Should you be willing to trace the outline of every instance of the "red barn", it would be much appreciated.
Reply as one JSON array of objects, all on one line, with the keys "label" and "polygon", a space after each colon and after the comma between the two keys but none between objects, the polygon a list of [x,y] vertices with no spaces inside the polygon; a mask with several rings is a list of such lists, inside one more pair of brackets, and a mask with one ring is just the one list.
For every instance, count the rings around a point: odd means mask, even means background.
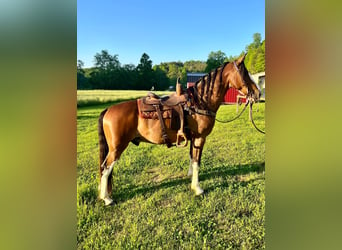
[{"label": "red barn", "polygon": [[243,98],[244,95],[237,90],[233,88],[229,88],[224,97],[224,99],[223,103],[230,104],[236,104],[238,102],[238,98],[241,103],[245,103],[246,102],[246,98]]}]

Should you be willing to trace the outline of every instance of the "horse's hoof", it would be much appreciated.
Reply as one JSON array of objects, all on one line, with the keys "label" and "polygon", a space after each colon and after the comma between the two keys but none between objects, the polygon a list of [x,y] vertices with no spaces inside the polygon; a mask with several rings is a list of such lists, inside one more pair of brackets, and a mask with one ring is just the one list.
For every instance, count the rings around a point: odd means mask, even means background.
[{"label": "horse's hoof", "polygon": [[204,190],[197,186],[198,187],[191,187],[191,188],[195,193],[196,196],[202,195],[204,192]]},{"label": "horse's hoof", "polygon": [[204,192],[204,190],[203,190],[200,188],[195,191],[195,195],[198,196],[202,195]]},{"label": "horse's hoof", "polygon": [[107,197],[103,199],[105,203],[105,206],[108,206],[113,204],[113,200],[110,198]]}]

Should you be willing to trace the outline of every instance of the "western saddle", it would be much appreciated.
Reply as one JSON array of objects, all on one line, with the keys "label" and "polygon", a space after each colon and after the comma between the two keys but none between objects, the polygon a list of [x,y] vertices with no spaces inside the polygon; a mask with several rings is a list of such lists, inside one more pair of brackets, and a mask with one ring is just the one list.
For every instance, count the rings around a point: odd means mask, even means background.
[{"label": "western saddle", "polygon": [[[183,147],[187,146],[187,138],[184,132],[184,107],[188,101],[188,96],[187,92],[183,90],[179,82],[180,78],[178,77],[176,85],[176,92],[168,96],[159,96],[151,92],[148,93],[147,96],[142,98],[138,100],[139,116],[148,119],[159,119],[161,127],[162,133],[162,138],[167,147],[171,147],[172,144],[166,132],[165,119],[171,119],[170,124],[169,122],[170,128],[172,123],[177,123],[176,126],[180,128],[177,133],[176,146],[179,147]],[[176,113],[176,118],[172,115]],[[179,120],[176,119],[178,116]],[[181,142],[184,140],[183,144]]]}]

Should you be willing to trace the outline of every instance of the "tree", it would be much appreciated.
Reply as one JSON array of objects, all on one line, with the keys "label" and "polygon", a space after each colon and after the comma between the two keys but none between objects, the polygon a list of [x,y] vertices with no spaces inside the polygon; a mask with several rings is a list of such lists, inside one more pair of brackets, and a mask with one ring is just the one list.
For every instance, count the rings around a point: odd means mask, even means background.
[{"label": "tree", "polygon": [[239,54],[241,55],[234,56],[230,55],[227,59],[226,62],[232,62],[236,60],[240,57],[246,52],[243,51]]},{"label": "tree", "polygon": [[166,73],[162,68],[161,66],[157,65],[156,64],[153,68],[155,80],[155,90],[167,90],[169,86],[169,79],[166,74]]},{"label": "tree", "polygon": [[199,61],[192,60],[184,62],[184,67],[187,72],[204,72],[206,68],[206,62],[202,61]]},{"label": "tree", "polygon": [[253,44],[254,48],[258,48],[261,44],[261,34],[259,33],[254,33],[253,36],[253,41],[252,46]]},{"label": "tree", "polygon": [[151,89],[154,84],[155,84],[153,72],[152,67],[152,62],[149,57],[146,53],[143,53],[142,58],[141,56],[140,62],[137,67],[138,77],[137,82],[136,89],[145,89],[143,90]]},{"label": "tree", "polygon": [[205,69],[205,73],[206,71],[207,73],[223,64],[227,58],[225,53],[220,50],[216,52],[210,52],[210,53],[206,62],[207,65]]},{"label": "tree", "polygon": [[83,69],[84,65],[84,62],[82,60],[78,60],[77,63],[77,89],[87,89],[91,87],[89,86],[88,85],[88,80],[86,76],[85,75],[85,70]]},{"label": "tree", "polygon": [[179,70],[179,65],[178,67],[177,63],[173,62],[169,64],[169,70],[167,74],[167,75],[170,80],[170,84],[171,86],[175,84],[177,80],[178,77],[180,77]]},{"label": "tree", "polygon": [[245,60],[245,64],[250,73],[252,74],[260,72],[265,71],[265,40],[261,42],[261,37],[260,33],[255,33],[253,36],[253,42],[247,46],[246,47],[247,55]]},{"label": "tree", "polygon": [[120,67],[120,63],[118,59],[118,55],[110,55],[107,50],[102,50],[101,53],[96,53],[95,57],[94,55],[95,67],[100,69],[103,70],[114,70]]},{"label": "tree", "polygon": [[94,57],[95,70],[91,73],[91,81],[94,86],[97,86],[94,88],[110,89],[114,89],[119,87],[118,84],[120,67],[120,63],[118,57],[118,55],[110,55],[107,50],[102,50],[101,53],[97,53]]},{"label": "tree", "polygon": [[257,72],[261,72],[265,71],[265,40],[264,40],[261,45],[257,50],[257,53],[255,61],[255,71]]}]

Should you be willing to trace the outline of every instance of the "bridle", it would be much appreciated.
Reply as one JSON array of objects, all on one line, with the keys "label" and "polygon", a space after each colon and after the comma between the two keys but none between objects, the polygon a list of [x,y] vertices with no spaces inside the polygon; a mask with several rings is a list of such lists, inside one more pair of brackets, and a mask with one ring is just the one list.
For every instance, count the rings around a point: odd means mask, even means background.
[{"label": "bridle", "polygon": [[249,85],[247,85],[240,70],[239,69],[235,61],[233,61],[234,68],[235,68],[238,73],[240,77],[242,82],[243,82],[244,86],[247,87],[248,91],[247,95],[246,95],[249,100],[250,98],[251,100],[253,91]]}]

